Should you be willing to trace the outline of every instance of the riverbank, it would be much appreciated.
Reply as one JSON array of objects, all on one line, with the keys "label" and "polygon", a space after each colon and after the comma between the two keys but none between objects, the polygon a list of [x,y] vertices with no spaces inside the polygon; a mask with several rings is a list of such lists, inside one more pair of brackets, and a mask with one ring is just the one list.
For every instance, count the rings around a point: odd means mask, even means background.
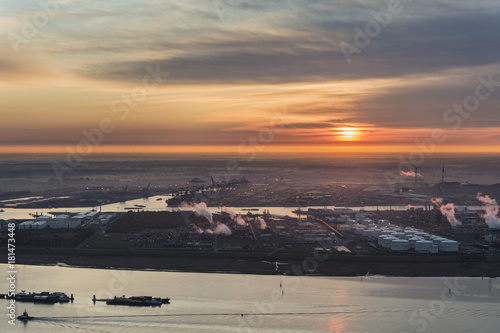
[{"label": "riverbank", "polygon": [[472,277],[495,277],[500,276],[500,265],[496,262],[481,260],[459,262],[457,257],[450,256],[434,257],[412,256],[385,257],[375,256],[332,256],[313,261],[312,257],[286,256],[269,257],[257,254],[247,255],[226,253],[219,255],[207,254],[197,255],[193,253],[130,253],[126,255],[115,252],[78,251],[73,253],[61,251],[31,251],[17,253],[17,264],[38,265],[55,265],[63,263],[68,265],[81,267],[150,270],[159,270],[206,273],[230,273],[272,275],[278,274],[295,275],[350,276],[379,275],[409,277],[436,277],[449,276]]}]

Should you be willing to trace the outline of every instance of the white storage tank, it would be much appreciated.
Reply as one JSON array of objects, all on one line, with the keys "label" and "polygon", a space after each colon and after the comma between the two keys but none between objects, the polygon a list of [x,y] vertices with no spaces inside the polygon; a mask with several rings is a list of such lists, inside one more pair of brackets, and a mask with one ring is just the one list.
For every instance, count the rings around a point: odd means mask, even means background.
[{"label": "white storage tank", "polygon": [[410,244],[408,240],[398,239],[394,239],[396,240],[392,240],[391,245],[391,250],[396,251],[406,251],[410,250]]},{"label": "white storage tank", "polygon": [[383,230],[381,233],[381,235],[392,235],[393,231],[389,230]]},{"label": "white storage tank", "polygon": [[348,219],[348,217],[344,215],[342,217],[341,215],[338,219],[339,223],[340,222],[346,223]]},{"label": "white storage tank", "polygon": [[377,224],[382,227],[387,226],[390,224],[389,220],[378,220]]},{"label": "white storage tank", "polygon": [[383,238],[384,239],[386,238],[390,236],[385,235],[381,235],[379,236],[378,237],[378,245],[382,245]]},{"label": "white storage tank", "polygon": [[429,253],[433,244],[431,241],[425,240],[420,240],[415,242],[415,251],[422,253]]},{"label": "white storage tank", "polygon": [[436,238],[433,238],[432,240],[433,244],[438,245],[442,242],[441,241],[447,240],[446,239],[439,237]]},{"label": "white storage tank", "polygon": [[25,221],[27,222],[20,223],[18,226],[19,229],[31,229],[32,226],[34,222],[32,221]]},{"label": "white storage tank", "polygon": [[439,249],[438,245],[433,244],[431,248],[431,253],[436,254],[434,253],[438,253]]},{"label": "white storage tank", "polygon": [[410,249],[415,249],[416,242],[420,240],[420,239],[421,238],[413,237],[408,240],[410,244]]},{"label": "white storage tank", "polygon": [[364,233],[364,227],[359,226],[355,228],[355,232],[356,234],[360,234],[360,235]]},{"label": "white storage tank", "polygon": [[459,250],[459,245],[457,241],[449,240],[444,240],[446,241],[442,241],[439,245],[439,251],[448,252],[458,252]]},{"label": "white storage tank", "polygon": [[383,238],[382,241],[381,246],[385,248],[391,248],[391,245],[393,240],[397,240],[397,238],[390,236]]},{"label": "white storage tank", "polygon": [[32,224],[32,229],[42,229],[46,227],[47,226],[47,222],[43,221],[39,221]]},{"label": "white storage tank", "polygon": [[381,235],[382,231],[381,229],[374,229],[375,238],[376,237],[377,237]]},{"label": "white storage tank", "polygon": [[351,231],[351,226],[346,224],[342,224],[344,225],[339,225],[338,228],[339,231]]},{"label": "white storage tank", "polygon": [[393,236],[400,239],[406,239],[406,234],[402,232],[396,232],[391,235]]},{"label": "white storage tank", "polygon": [[373,220],[369,219],[364,219],[362,222],[362,223],[364,226],[368,226],[372,224],[373,222]]}]

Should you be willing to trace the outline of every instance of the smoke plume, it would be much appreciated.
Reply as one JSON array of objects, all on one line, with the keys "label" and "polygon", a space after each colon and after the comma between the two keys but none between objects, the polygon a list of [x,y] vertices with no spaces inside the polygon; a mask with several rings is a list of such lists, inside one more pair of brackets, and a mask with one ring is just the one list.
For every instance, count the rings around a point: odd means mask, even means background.
[{"label": "smoke plume", "polygon": [[223,235],[227,235],[228,237],[232,233],[228,226],[220,222],[217,222],[217,224],[213,231],[216,234]]},{"label": "smoke plume", "polygon": [[443,199],[441,198],[435,198],[430,200],[439,208],[441,212],[447,219],[451,226],[455,227],[462,224],[461,222],[456,219],[455,214],[455,207],[453,203],[449,203],[445,205],[443,205]]},{"label": "smoke plume", "polygon": [[486,224],[492,229],[500,229],[500,220],[498,216],[499,211],[499,207],[495,199],[491,199],[489,195],[484,196],[480,193],[478,193],[476,198],[484,204],[485,213],[480,216],[485,219]]},{"label": "smoke plume", "polygon": [[258,217],[257,216],[256,221],[260,223],[260,229],[263,230],[267,228],[267,224],[266,223],[262,217]]},{"label": "smoke plume", "polygon": [[423,176],[421,174],[410,171],[410,172],[401,171],[400,174],[400,176],[410,177],[415,178],[415,177],[418,178],[423,178]]},{"label": "smoke plume", "polygon": [[190,204],[183,203],[182,207],[189,207],[194,209],[197,216],[204,216],[211,224],[213,221],[213,217],[211,212],[209,211],[208,211],[206,203],[202,202],[201,202],[197,204]]},{"label": "smoke plume", "polygon": [[246,226],[247,224],[247,222],[239,215],[230,210],[226,207],[222,207],[222,212],[224,212],[230,215],[231,219],[238,225],[242,226]]},{"label": "smoke plume", "polygon": [[236,223],[241,226],[247,226],[248,224],[242,217],[238,215],[236,218]]},{"label": "smoke plume", "polygon": [[226,207],[222,207],[221,211],[226,213],[230,215],[231,219],[234,221],[236,218],[236,214],[232,211],[230,210]]}]

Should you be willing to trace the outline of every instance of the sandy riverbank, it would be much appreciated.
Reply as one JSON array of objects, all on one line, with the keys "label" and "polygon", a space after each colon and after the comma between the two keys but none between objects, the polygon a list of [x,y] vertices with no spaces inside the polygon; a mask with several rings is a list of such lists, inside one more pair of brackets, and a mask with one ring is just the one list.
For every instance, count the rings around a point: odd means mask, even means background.
[{"label": "sandy riverbank", "polygon": [[[428,262],[416,260],[412,258],[398,258],[398,260],[388,262],[368,257],[364,258],[339,258],[333,257],[323,261],[313,261],[309,259],[261,258],[235,258],[220,256],[193,257],[164,255],[160,256],[138,255],[128,256],[109,254],[47,254],[29,253],[31,254],[17,254],[17,264],[44,265],[55,265],[59,263],[75,266],[86,267],[167,270],[189,272],[213,273],[218,272],[250,274],[283,274],[337,276],[361,276],[369,274],[374,275],[420,277],[458,276],[471,277],[493,277],[500,276],[500,265],[495,262],[482,261],[470,262],[466,264],[450,260]],[[307,272],[307,267],[317,267],[314,273]],[[274,262],[279,261],[279,270],[277,273]]]}]

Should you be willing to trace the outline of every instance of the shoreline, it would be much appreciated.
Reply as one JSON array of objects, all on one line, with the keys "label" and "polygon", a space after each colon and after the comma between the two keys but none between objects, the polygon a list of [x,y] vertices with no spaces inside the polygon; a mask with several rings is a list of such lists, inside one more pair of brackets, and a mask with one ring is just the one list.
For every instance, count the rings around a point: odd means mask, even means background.
[{"label": "shoreline", "polygon": [[[322,261],[316,261],[314,265],[318,268],[313,272],[306,272],[307,267],[313,266],[308,257],[300,258],[271,258],[264,256],[245,257],[241,256],[216,256],[190,257],[183,254],[174,254],[168,253],[160,255],[141,253],[127,256],[110,253],[86,253],[80,252],[72,254],[40,253],[17,253],[17,265],[39,265],[65,267],[102,269],[156,271],[233,274],[276,275],[354,277],[364,276],[415,277],[500,277],[500,265],[496,262],[491,262],[484,260],[464,263],[445,257],[423,261],[421,257],[398,257],[397,260],[387,261],[380,257],[346,257],[334,256]],[[279,269],[277,272],[274,262],[278,262]]]}]

